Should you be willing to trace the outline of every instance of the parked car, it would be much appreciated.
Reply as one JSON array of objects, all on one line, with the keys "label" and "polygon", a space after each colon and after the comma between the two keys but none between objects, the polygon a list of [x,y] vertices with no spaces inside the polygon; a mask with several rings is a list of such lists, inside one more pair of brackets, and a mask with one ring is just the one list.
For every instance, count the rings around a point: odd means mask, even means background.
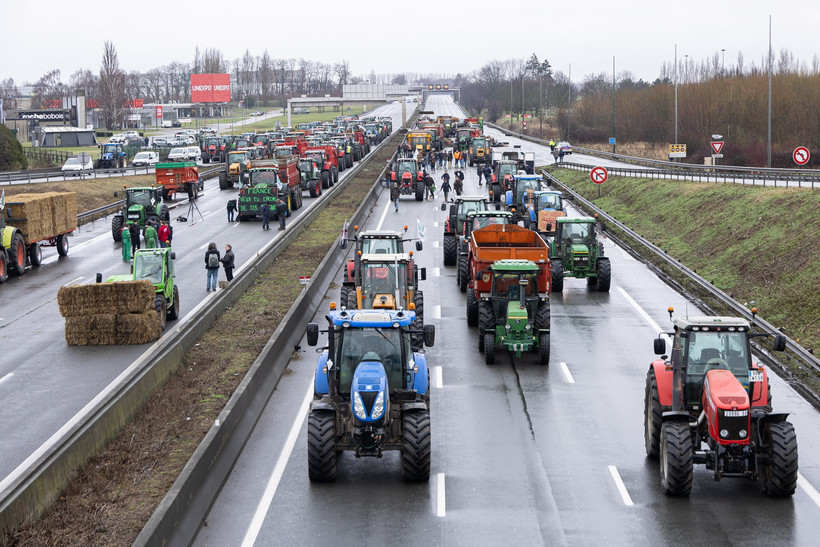
[{"label": "parked car", "polygon": [[180,137],[175,136],[173,137],[167,137],[167,146],[173,147],[184,146],[187,144],[187,141]]},{"label": "parked car", "polygon": [[152,142],[154,147],[165,147],[169,146],[169,142],[168,138],[164,137],[154,137]]},{"label": "parked car", "polygon": [[109,139],[109,143],[124,143],[126,138],[124,134],[120,133],[119,134],[115,134]]},{"label": "parked car", "polygon": [[173,121],[171,120],[163,120],[161,123],[161,127],[166,128],[172,128],[173,126]]},{"label": "parked car", "polygon": [[137,166],[148,166],[153,165],[159,162],[159,154],[156,152],[148,151],[144,151],[136,154],[132,161],[132,165]]},{"label": "parked car", "polygon": [[126,131],[122,133],[123,137],[129,140],[135,140],[142,139],[137,131]]},{"label": "parked car", "polygon": [[565,155],[566,154],[572,154],[573,150],[571,144],[565,141],[557,142],[557,146],[559,151],[563,150]]},{"label": "parked car", "polygon": [[250,113],[250,116],[262,116],[263,114],[263,112],[259,111],[255,111]]},{"label": "parked car", "polygon": [[69,174],[79,174],[84,171],[89,171],[93,169],[93,160],[86,153],[87,161],[88,162],[82,163],[79,157],[76,156],[68,158],[65,163],[61,168],[62,172]]},{"label": "parked car", "polygon": [[187,161],[189,156],[189,147],[178,147],[170,150],[168,156],[168,160],[172,162],[176,162]]},{"label": "parked car", "polygon": [[174,120],[172,123],[172,127],[177,128],[181,127],[182,124],[181,123],[179,120]]},{"label": "parked car", "polygon": [[201,162],[202,158],[200,148],[196,146],[192,146],[187,148],[188,152],[188,161]]},{"label": "parked car", "polygon": [[293,113],[296,114],[309,114],[310,112],[308,108],[304,107],[297,107],[293,108]]}]

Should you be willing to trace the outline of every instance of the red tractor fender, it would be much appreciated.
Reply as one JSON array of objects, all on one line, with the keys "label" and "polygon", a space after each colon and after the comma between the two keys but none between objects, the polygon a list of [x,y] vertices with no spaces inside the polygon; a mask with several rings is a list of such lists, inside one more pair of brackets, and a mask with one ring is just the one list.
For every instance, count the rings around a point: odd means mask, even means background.
[{"label": "red tractor fender", "polygon": [[754,407],[764,407],[769,405],[769,393],[768,376],[766,368],[754,362],[752,372],[762,373],[762,381],[752,381],[751,374],[750,375],[749,391],[751,406]]},{"label": "red tractor fender", "polygon": [[351,283],[355,281],[355,260],[348,260],[346,265],[346,269],[345,280],[347,282],[352,282]]},{"label": "red tractor fender", "polygon": [[393,171],[391,173],[391,181],[395,182],[396,180],[396,173],[397,172]]},{"label": "red tractor fender", "polygon": [[671,366],[667,369],[666,363],[663,359],[659,359],[650,364],[654,371],[658,390],[659,402],[662,407],[670,407],[673,403],[673,374]]}]

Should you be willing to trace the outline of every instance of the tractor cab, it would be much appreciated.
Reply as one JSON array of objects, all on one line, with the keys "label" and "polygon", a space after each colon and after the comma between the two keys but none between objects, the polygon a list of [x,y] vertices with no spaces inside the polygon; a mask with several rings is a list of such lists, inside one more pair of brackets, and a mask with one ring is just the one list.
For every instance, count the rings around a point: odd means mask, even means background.
[{"label": "tractor cab", "polygon": [[[411,254],[390,254],[377,252],[373,254],[362,254],[360,258],[360,264],[356,272],[356,300],[358,309],[415,309],[416,304],[414,298],[417,291],[417,274]],[[423,267],[420,272],[422,281],[426,278],[426,271]]]},{"label": "tractor cab", "polygon": [[483,211],[470,211],[467,215],[467,220],[463,226],[464,230],[460,237],[460,251],[465,252],[469,244],[470,234],[474,231],[489,226],[498,224],[502,225],[511,224],[512,213],[508,211],[499,211],[485,210]]},{"label": "tractor cab", "polygon": [[463,195],[455,198],[454,202],[450,206],[449,215],[445,227],[445,233],[454,232],[459,235],[464,232],[464,224],[471,212],[488,211],[488,206],[486,197],[480,196],[469,196]]},{"label": "tractor cab", "polygon": [[558,218],[566,216],[566,212],[561,192],[541,190],[543,191],[529,191],[523,195],[523,205],[522,214],[527,220],[527,224],[529,228],[549,237],[555,235],[556,221]]},{"label": "tractor cab", "polygon": [[125,198],[126,222],[134,222],[144,227],[148,218],[152,216],[160,216],[160,210],[162,202],[162,187],[136,187],[125,189]]},{"label": "tractor cab", "polygon": [[510,184],[506,191],[506,204],[508,208],[513,207],[525,207],[525,200],[528,195],[541,190],[542,177],[533,175],[514,175]]},{"label": "tractor cab", "polygon": [[[151,248],[135,250],[130,274],[111,276],[105,281],[109,283],[115,282],[149,280],[155,287],[156,293],[154,308],[159,315],[161,324],[164,328],[167,320],[173,320],[179,318],[179,289],[175,282],[174,262],[175,254],[170,248]],[[98,274],[98,281],[101,280],[101,274]]]}]

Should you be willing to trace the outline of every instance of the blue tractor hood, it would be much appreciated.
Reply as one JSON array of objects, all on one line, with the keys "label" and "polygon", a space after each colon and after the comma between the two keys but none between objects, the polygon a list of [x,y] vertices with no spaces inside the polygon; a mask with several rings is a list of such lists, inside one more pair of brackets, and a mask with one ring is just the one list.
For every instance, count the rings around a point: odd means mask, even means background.
[{"label": "blue tractor hood", "polygon": [[[361,422],[368,423],[380,422],[385,416],[389,398],[389,389],[386,372],[376,353],[368,352],[363,357],[356,369],[351,386],[351,401],[356,419]],[[356,410],[359,400],[363,406],[364,415]]]}]

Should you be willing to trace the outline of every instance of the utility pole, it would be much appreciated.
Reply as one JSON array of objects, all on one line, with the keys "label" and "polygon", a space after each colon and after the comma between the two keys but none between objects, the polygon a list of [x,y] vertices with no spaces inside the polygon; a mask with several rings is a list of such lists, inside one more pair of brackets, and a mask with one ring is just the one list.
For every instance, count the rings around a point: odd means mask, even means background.
[{"label": "utility pole", "polygon": [[675,114],[674,135],[674,139],[673,144],[678,144],[678,73],[677,50],[677,46],[675,43],[675,52],[674,59],[675,57],[674,65],[675,63],[674,80],[675,78],[674,85],[675,109],[674,107]]},{"label": "utility pole", "polygon": [[768,60],[768,134],[767,157],[767,167],[771,169],[772,143],[771,135],[772,127],[772,57],[771,34],[771,14],[769,20],[769,37]]},{"label": "utility pole", "polygon": [[513,79],[511,74],[510,79],[510,88],[511,92],[510,95],[511,99],[510,116],[510,130],[512,130],[512,122],[513,102]]},{"label": "utility pole", "polygon": [[615,64],[615,56],[613,56],[613,74],[612,97],[612,135],[613,139],[612,148],[612,152],[614,155],[616,148],[615,140],[616,134],[616,128],[615,123],[616,117],[615,94],[616,87]]},{"label": "utility pole", "polygon": [[568,81],[568,98],[567,123],[566,136],[566,140],[569,141],[569,129],[570,123],[569,125],[571,102],[571,91],[572,87],[571,80],[571,63],[569,64]]}]

